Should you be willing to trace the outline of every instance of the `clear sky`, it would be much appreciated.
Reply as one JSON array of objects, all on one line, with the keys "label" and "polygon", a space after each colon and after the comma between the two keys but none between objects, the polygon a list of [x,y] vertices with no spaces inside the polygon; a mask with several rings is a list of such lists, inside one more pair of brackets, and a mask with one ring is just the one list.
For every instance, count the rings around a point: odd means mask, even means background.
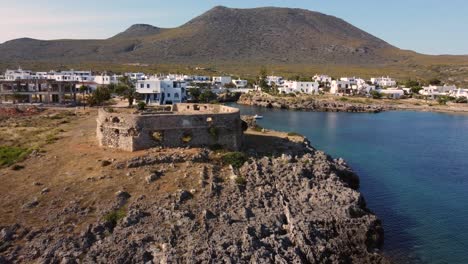
[{"label": "clear sky", "polygon": [[20,1],[0,0],[0,43],[12,39],[26,37],[41,39],[76,38],[106,38],[124,30],[132,24],[145,23],[161,27],[177,27],[217,5],[223,5],[228,7],[245,8],[264,6],[272,6],[302,8],[320,12],[338,17],[402,49],[409,49],[428,54],[468,54],[468,0],[268,0],[225,0],[221,1],[207,0],[85,0],[74,1],[54,0],[24,0]]}]

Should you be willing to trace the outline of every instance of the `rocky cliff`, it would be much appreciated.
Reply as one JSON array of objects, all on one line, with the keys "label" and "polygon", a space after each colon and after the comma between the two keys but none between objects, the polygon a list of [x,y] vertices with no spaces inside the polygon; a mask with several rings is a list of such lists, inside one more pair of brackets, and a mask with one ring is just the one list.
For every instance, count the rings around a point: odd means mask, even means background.
[{"label": "rocky cliff", "polygon": [[[114,202],[110,204],[96,202],[92,208],[78,201],[68,204],[60,211],[50,210],[49,217],[54,224],[48,227],[38,228],[25,225],[18,218],[18,224],[0,227],[0,263],[34,262],[45,263],[259,263],[388,263],[378,252],[383,240],[383,231],[380,220],[369,211],[363,198],[358,191],[359,179],[342,159],[332,159],[324,153],[313,149],[306,140],[293,141],[282,137],[274,146],[285,147],[282,155],[269,157],[252,149],[248,150],[249,158],[239,169],[229,166],[220,158],[222,154],[202,149],[197,151],[180,149],[169,155],[154,151],[134,158],[102,164],[114,170],[113,176],[125,173],[134,181],[140,182],[138,189],[143,189],[158,185],[157,191],[163,195],[155,196],[151,193],[137,195],[131,191],[121,191],[115,194]],[[103,216],[95,223],[82,227],[80,234],[71,232],[85,218],[95,214]],[[27,213],[37,206],[37,202],[23,207]],[[175,171],[177,176],[168,177],[168,170],[185,167]],[[175,181],[175,188],[164,187],[166,182]],[[252,138],[263,136],[251,134]],[[89,179],[98,183],[100,179]],[[58,206],[53,201],[50,206]]]},{"label": "rocky cliff", "polygon": [[257,93],[255,94],[245,94],[240,97],[237,103],[245,105],[258,106],[270,108],[275,108],[295,110],[300,110],[324,112],[363,112],[378,113],[387,110],[391,110],[392,107],[381,105],[354,103],[325,99],[318,99],[310,97],[306,98],[302,97],[297,98],[291,97],[277,97],[262,93]]}]

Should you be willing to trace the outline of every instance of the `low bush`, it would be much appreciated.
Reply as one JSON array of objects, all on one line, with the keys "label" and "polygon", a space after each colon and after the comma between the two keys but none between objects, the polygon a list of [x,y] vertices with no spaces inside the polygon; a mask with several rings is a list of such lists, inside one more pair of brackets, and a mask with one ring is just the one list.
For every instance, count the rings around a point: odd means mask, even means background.
[{"label": "low bush", "polygon": [[239,185],[245,185],[247,184],[247,180],[243,177],[238,177],[235,179],[235,183]]},{"label": "low bush", "polygon": [[467,97],[462,96],[457,98],[456,98],[455,102],[458,103],[468,103],[468,101]]},{"label": "low bush", "polygon": [[246,155],[244,153],[240,152],[230,152],[223,155],[222,158],[223,163],[232,165],[235,168],[240,168],[248,159]]},{"label": "low bush", "polygon": [[297,136],[302,136],[302,135],[296,132],[289,132],[287,135],[292,137]]},{"label": "low bush", "polygon": [[1,167],[6,166],[10,166],[17,162],[21,161],[22,160],[28,155],[30,151],[27,149],[16,147],[4,146],[0,146],[0,165]]},{"label": "low bush", "polygon": [[144,102],[139,102],[137,105],[137,109],[141,111],[145,110],[146,106],[146,103]]},{"label": "low bush", "polygon": [[115,210],[108,213],[109,214],[104,215],[103,219],[107,222],[108,222],[113,226],[115,227],[119,221],[125,217],[126,217],[127,212],[126,212],[125,208],[122,208]]}]

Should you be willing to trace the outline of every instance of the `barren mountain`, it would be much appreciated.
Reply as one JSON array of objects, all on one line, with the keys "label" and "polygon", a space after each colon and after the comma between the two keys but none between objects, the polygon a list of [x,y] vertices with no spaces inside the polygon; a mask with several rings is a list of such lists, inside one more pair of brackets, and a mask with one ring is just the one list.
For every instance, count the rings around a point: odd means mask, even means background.
[{"label": "barren mountain", "polygon": [[0,61],[11,61],[34,60],[78,62],[90,61],[109,62],[121,62],[136,61],[150,63],[191,63],[235,61],[233,62],[294,63],[319,64],[325,63],[350,64],[372,64],[389,62],[406,58],[400,50],[338,18],[311,11],[299,9],[277,8],[234,9],[223,7],[215,7],[204,14],[179,27],[170,29],[162,29],[148,25],[138,24],[115,36],[104,40],[58,40],[46,41],[30,39],[19,39],[6,42],[0,46]]}]

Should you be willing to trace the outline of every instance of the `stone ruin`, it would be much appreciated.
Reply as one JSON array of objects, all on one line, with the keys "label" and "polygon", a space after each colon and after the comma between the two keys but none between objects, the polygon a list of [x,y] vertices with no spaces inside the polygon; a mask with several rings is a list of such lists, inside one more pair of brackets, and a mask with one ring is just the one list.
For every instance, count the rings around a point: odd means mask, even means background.
[{"label": "stone ruin", "polygon": [[143,110],[116,108],[102,108],[98,110],[97,125],[97,137],[100,146],[130,151],[135,151],[158,147],[220,147],[234,151],[241,149],[243,138],[243,128],[239,109],[221,105],[205,104],[176,104],[171,106],[154,107]]}]

